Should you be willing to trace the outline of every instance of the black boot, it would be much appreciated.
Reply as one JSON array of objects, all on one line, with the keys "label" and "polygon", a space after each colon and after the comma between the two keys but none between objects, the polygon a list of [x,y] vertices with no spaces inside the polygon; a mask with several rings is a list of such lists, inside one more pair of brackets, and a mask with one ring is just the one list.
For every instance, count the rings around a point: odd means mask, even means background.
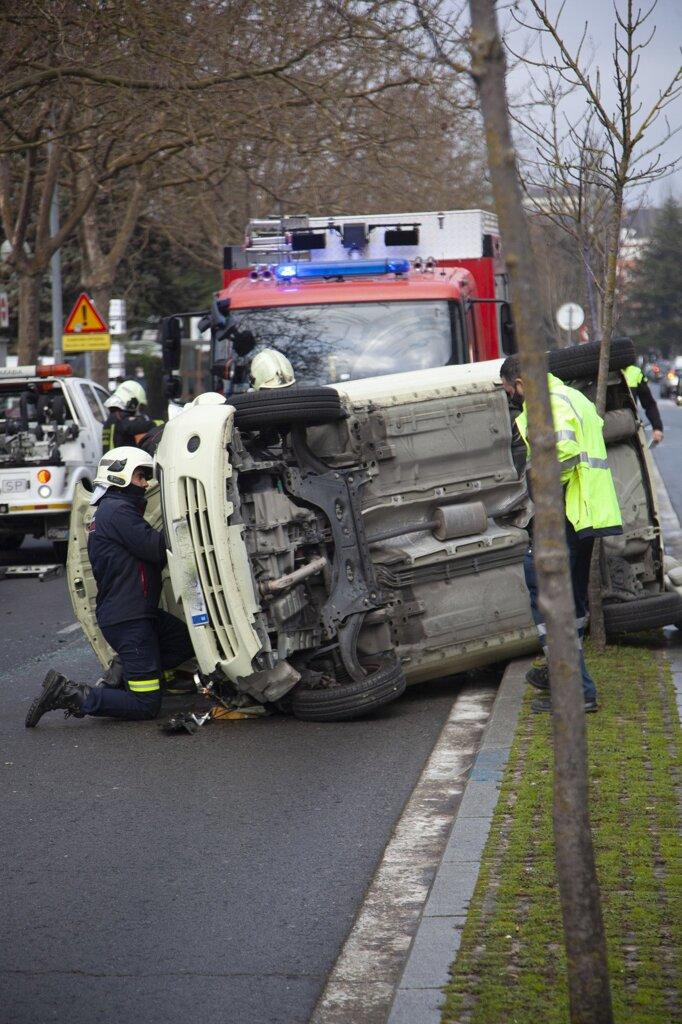
[{"label": "black boot", "polygon": [[33,701],[28,711],[24,724],[28,728],[35,727],[44,713],[55,710],[64,710],[67,716],[72,715],[80,718],[84,717],[82,706],[90,692],[91,688],[85,684],[75,683],[53,670],[49,670],[43,682],[41,694]]}]

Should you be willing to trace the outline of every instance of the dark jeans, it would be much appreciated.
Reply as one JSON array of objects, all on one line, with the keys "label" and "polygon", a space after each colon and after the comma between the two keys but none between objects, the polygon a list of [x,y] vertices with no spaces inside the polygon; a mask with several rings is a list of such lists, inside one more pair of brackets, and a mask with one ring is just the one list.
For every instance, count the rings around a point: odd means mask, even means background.
[{"label": "dark jeans", "polygon": [[[570,570],[576,617],[576,627],[580,641],[580,666],[585,700],[596,700],[596,685],[586,666],[582,646],[582,640],[585,630],[588,605],[588,586],[594,537],[578,538],[571,523],[566,519],[566,538],[568,549]],[[532,615],[544,650],[546,650],[546,629],[542,613],[538,607],[537,594],[537,579],[531,547],[526,554],[524,564],[525,577],[530,597]]]},{"label": "dark jeans", "polygon": [[[179,619],[159,609],[155,618],[133,620],[101,628],[105,639],[121,658],[126,686],[125,690],[103,687],[93,688],[82,708],[87,715],[111,717],[130,720],[152,719],[158,716],[161,706],[160,679],[164,671],[175,667],[195,656],[187,628]],[[156,688],[143,692],[135,692],[129,685],[141,680],[148,686],[154,679],[157,684]]]}]

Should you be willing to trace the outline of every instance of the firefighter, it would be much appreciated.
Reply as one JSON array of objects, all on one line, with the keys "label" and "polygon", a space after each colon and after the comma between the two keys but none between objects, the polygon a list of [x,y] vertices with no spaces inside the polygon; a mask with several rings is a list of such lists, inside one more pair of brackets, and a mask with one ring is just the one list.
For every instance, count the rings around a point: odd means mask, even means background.
[{"label": "firefighter", "polygon": [[167,681],[173,668],[195,656],[186,626],[175,617],[158,608],[161,591],[161,571],[166,561],[166,543],[163,533],[154,529],[144,520],[145,492],[153,472],[153,459],[146,453],[134,447],[122,447],[105,454],[100,461],[92,500],[95,510],[88,532],[88,553],[97,585],[96,619],[105,639],[118,655],[122,664],[125,690],[106,685],[92,687],[70,681],[54,670],[47,673],[41,694],[33,701],[26,718],[26,727],[33,727],[46,712],[60,709],[79,718],[88,715],[133,720],[154,719],[160,712],[162,679]]},{"label": "firefighter", "polygon": [[[565,507],[565,528],[576,615],[576,627],[580,643],[580,658],[585,712],[594,712],[598,710],[596,686],[585,664],[582,641],[586,626],[588,585],[593,544],[596,537],[622,533],[622,520],[611,472],[608,466],[602,429],[603,423],[593,403],[581,392],[566,385],[550,373],[548,379],[555,434],[557,455],[560,463]],[[531,547],[526,556],[524,567],[533,617],[546,655],[546,629],[537,598],[537,582]],[[518,354],[505,359],[500,371],[504,389],[510,399],[524,399],[524,390]],[[547,667],[531,669],[525,678],[539,690],[549,690],[549,677]],[[530,453],[527,426],[527,410],[524,402],[521,412],[515,421],[515,427]],[[533,700],[531,705],[533,712],[546,712],[552,709],[548,693]]]},{"label": "firefighter", "polygon": [[254,390],[287,388],[295,384],[295,377],[292,365],[286,356],[277,350],[268,348],[261,351],[252,360],[250,370],[251,385]]},{"label": "firefighter", "polygon": [[651,392],[647,381],[640,367],[633,364],[625,368],[622,372],[626,382],[636,402],[638,398],[652,427],[652,444],[660,444],[663,440],[663,425],[659,409],[656,400]]},{"label": "firefighter", "polygon": [[125,381],[118,385],[112,395],[104,403],[110,414],[103,425],[102,440],[104,453],[118,447],[135,445],[138,437],[144,435],[155,425],[146,412],[147,397],[144,388],[136,381]]}]

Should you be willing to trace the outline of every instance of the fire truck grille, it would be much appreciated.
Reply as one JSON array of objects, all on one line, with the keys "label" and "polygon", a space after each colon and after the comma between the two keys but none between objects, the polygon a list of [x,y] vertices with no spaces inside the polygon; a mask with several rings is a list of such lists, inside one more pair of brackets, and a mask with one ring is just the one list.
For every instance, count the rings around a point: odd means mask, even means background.
[{"label": "fire truck grille", "polygon": [[219,660],[231,661],[235,656],[237,647],[237,640],[230,616],[225,594],[230,584],[223,581],[217,558],[209,515],[207,509],[206,493],[202,481],[189,477],[184,477],[187,522],[190,530],[201,585],[209,616],[209,626],[214,636]]}]

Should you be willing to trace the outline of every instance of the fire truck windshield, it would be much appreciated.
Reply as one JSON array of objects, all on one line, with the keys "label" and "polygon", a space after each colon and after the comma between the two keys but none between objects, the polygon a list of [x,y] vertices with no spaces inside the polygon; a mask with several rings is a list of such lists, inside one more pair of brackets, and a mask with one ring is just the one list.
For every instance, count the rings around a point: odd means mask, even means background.
[{"label": "fire truck windshield", "polygon": [[248,363],[259,350],[266,347],[276,348],[290,359],[299,383],[320,384],[441,366],[466,361],[458,305],[444,300],[420,300],[414,301],[366,302],[230,309],[228,340],[215,346],[214,362],[228,356],[227,345],[231,342],[235,353],[250,349],[240,362]]}]

